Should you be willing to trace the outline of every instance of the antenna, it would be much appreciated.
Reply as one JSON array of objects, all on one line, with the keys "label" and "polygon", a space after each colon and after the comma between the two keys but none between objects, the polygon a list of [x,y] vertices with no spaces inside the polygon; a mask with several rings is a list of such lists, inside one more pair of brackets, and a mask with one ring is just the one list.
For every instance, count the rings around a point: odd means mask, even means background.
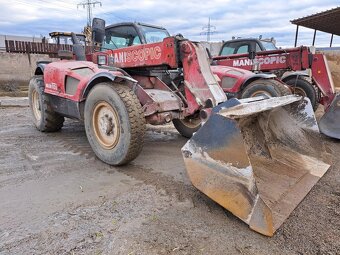
[{"label": "antenna", "polygon": [[[209,16],[208,25],[203,27],[202,26],[202,30],[206,30],[206,31],[199,33],[202,35],[207,35],[207,40],[209,43],[210,39],[210,35],[216,33],[216,27],[212,25],[211,26],[210,18]],[[213,32],[212,30],[213,27]]]}]

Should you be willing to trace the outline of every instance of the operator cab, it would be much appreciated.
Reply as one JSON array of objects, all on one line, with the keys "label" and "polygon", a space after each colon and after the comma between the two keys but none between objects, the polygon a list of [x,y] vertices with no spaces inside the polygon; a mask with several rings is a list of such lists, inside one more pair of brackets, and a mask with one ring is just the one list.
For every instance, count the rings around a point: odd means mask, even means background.
[{"label": "operator cab", "polygon": [[147,24],[136,22],[126,22],[107,26],[105,29],[105,34],[104,41],[102,45],[103,50],[112,49],[112,50],[131,46],[136,45],[151,43],[161,42],[165,38],[171,36],[165,28]]},{"label": "operator cab", "polygon": [[250,52],[251,46],[257,51],[255,52],[266,51],[276,50],[278,49],[275,45],[274,41],[271,39],[267,39],[245,38],[239,38],[241,39],[236,39],[228,41],[224,43],[219,54],[219,56],[225,56],[237,54],[245,54]]},{"label": "operator cab", "polygon": [[[73,45],[72,36],[71,37],[71,32],[51,32],[49,34],[51,38],[51,43],[66,45]],[[76,35],[80,43],[84,46],[86,46],[86,38],[84,34],[77,33]]]}]

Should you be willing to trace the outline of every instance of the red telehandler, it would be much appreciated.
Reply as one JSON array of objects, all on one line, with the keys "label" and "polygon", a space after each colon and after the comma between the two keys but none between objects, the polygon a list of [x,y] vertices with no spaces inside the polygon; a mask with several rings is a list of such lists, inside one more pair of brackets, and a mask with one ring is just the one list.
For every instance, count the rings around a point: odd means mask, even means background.
[{"label": "red telehandler", "polygon": [[[96,52],[86,57],[96,60],[98,64],[86,60],[84,48],[79,42],[76,35],[72,33],[73,43],[73,52],[60,52],[61,61],[49,63],[39,62],[29,86],[29,100],[35,125],[41,132],[49,132],[61,130],[65,117],[77,119],[84,122],[87,138],[95,154],[103,161],[112,165],[122,165],[128,163],[138,156],[142,149],[146,123],[157,125],[169,122],[174,119],[203,119],[204,123],[181,150],[188,173],[193,185],[248,224],[254,230],[270,237],[329,168],[326,154],[319,137],[319,130],[309,100],[293,95],[269,98],[264,96],[245,99],[227,99],[210,67],[209,59],[205,48],[201,45],[177,36],[165,38],[158,42],[141,44],[110,50],[110,54],[100,52]],[[105,31],[104,20],[94,19],[93,26],[94,42],[103,43]],[[160,35],[157,30],[152,36]],[[113,60],[110,66],[105,64]],[[114,57],[109,61],[109,55]]]},{"label": "red telehandler", "polygon": [[[326,113],[320,120],[319,125],[321,132],[328,136],[335,138],[340,139],[340,114],[339,103],[340,97],[336,94],[331,74],[328,66],[326,57],[320,53],[315,53],[313,48],[304,46],[286,49],[277,49],[272,41],[253,38],[240,38],[224,42],[220,51],[219,56],[214,57],[213,65],[235,67],[251,71],[257,73],[273,73],[280,77],[282,81],[289,85],[292,91],[296,94],[310,98],[314,110],[316,110],[320,102],[323,105]],[[230,95],[234,95],[238,93],[222,81],[220,84],[225,92]]]}]

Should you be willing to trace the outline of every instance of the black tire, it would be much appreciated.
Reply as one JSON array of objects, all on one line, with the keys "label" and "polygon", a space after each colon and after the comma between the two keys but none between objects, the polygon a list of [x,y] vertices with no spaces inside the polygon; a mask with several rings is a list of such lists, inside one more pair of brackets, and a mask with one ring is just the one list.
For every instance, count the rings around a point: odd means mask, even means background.
[{"label": "black tire", "polygon": [[266,95],[272,97],[277,97],[284,96],[292,94],[290,90],[287,86],[276,80],[272,79],[259,79],[252,82],[247,86],[244,88],[241,94],[240,98],[248,98],[262,95]]},{"label": "black tire", "polygon": [[176,129],[182,136],[187,138],[191,138],[194,132],[195,133],[201,126],[201,120],[198,118],[193,119],[187,118],[185,119],[175,119],[174,118],[173,123]]},{"label": "black tire", "polygon": [[45,132],[54,132],[59,130],[62,128],[64,121],[64,117],[54,112],[49,102],[49,98],[44,92],[44,83],[42,75],[36,75],[30,80],[29,85],[29,94],[28,92],[29,100],[29,105],[32,113],[33,121],[38,130]]},{"label": "black tire", "polygon": [[308,97],[310,99],[312,107],[314,107],[313,108],[315,112],[318,107],[319,103],[318,100],[318,96],[317,92],[312,84],[307,80],[303,77],[299,77],[298,79],[294,78],[285,81],[286,84],[290,86],[294,94],[300,95],[306,97]]},{"label": "black tire", "polygon": [[144,115],[141,105],[137,97],[129,87],[123,85],[103,82],[96,85],[90,92],[85,102],[84,119],[86,134],[90,144],[97,157],[106,163],[112,165],[123,165],[128,163],[137,157],[141,152],[143,145],[146,127]]}]

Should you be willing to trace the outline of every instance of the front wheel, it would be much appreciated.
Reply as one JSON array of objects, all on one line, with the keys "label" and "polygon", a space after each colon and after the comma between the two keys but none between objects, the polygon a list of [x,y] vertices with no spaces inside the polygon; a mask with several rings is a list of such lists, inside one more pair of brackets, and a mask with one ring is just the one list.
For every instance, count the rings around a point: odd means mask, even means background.
[{"label": "front wheel", "polygon": [[93,150],[99,159],[111,165],[121,165],[126,164],[136,158],[142,150],[146,126],[143,111],[140,103],[138,99],[131,89],[124,85],[108,83],[99,83],[90,92],[85,102],[84,119],[86,134],[89,142]]},{"label": "front wheel", "polygon": [[191,138],[194,132],[195,133],[201,126],[201,122],[200,118],[190,118],[188,117],[184,119],[174,119],[173,122],[174,125],[177,130],[182,136],[187,138]]},{"label": "front wheel", "polygon": [[241,94],[240,98],[247,98],[259,96],[279,97],[282,96],[290,95],[291,93],[290,89],[279,81],[272,79],[260,79],[252,82],[247,86],[244,89]]}]

